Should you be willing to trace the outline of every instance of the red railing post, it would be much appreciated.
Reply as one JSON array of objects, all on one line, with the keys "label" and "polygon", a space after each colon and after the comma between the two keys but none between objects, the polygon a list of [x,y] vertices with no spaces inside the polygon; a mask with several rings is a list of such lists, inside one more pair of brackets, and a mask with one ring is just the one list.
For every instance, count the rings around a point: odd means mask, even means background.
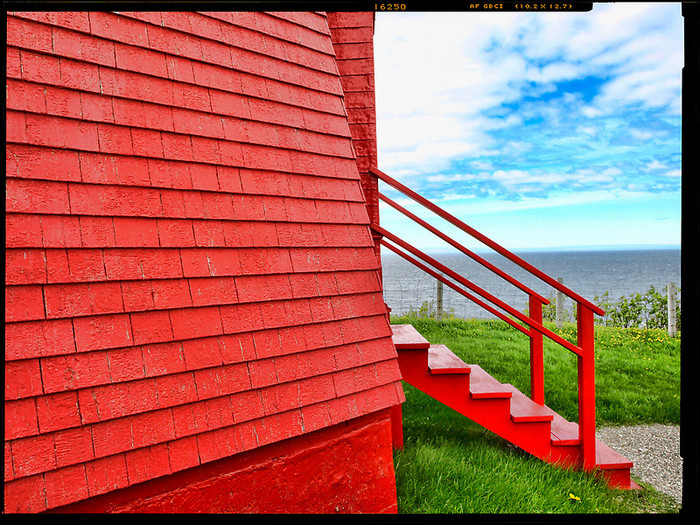
[{"label": "red railing post", "polygon": [[[530,333],[530,365],[531,387],[531,399],[536,403],[540,405],[544,405],[544,376],[543,353],[543,334],[540,332],[531,328]],[[542,302],[536,297],[530,294],[529,299],[529,316],[534,323],[542,324]]]},{"label": "red railing post", "polygon": [[596,463],[595,412],[595,374],[594,370],[595,362],[594,335],[594,313],[586,306],[578,302],[577,307],[577,329],[578,345],[582,351],[578,359],[578,388],[579,420],[579,435],[581,450],[582,465],[584,469],[592,469]]}]

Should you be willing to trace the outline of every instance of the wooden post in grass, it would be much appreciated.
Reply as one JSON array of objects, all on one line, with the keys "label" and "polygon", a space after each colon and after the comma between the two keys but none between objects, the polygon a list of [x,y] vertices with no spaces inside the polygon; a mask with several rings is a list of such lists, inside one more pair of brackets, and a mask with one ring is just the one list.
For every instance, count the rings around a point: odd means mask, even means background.
[{"label": "wooden post in grass", "polygon": [[[564,299],[564,294],[558,290],[556,291],[555,308],[555,324],[557,328],[561,328],[563,323]],[[561,284],[563,284],[563,277],[557,277],[556,280]]]},{"label": "wooden post in grass", "polygon": [[443,282],[437,279],[437,287],[436,310],[436,317],[438,321],[441,321],[443,317]]},{"label": "wooden post in grass", "polygon": [[676,335],[677,331],[676,306],[676,282],[670,282],[667,284],[668,304],[668,334],[672,337]]}]

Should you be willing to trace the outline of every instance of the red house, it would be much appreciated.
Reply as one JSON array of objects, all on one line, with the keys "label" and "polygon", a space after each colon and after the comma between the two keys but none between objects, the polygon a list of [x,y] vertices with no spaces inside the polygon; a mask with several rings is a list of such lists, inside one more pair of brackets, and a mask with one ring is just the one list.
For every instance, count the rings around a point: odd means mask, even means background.
[{"label": "red house", "polygon": [[[4,512],[397,512],[392,448],[401,446],[402,379],[542,460],[600,472],[611,484],[631,489],[631,462],[595,439],[594,315],[601,309],[392,179],[377,168],[372,13],[230,12],[199,13],[15,12],[7,16],[7,72]],[[388,247],[530,337],[531,391],[529,396],[464,362],[443,345],[431,345],[409,326],[391,328],[382,292],[380,245]],[[567,341],[542,324],[542,305],[549,301],[378,192],[379,178],[566,294],[577,303],[577,342]],[[379,226],[378,208],[381,199],[529,294],[529,313],[516,310]],[[543,337],[578,355],[579,422],[568,422],[544,404]]]},{"label": "red house", "polygon": [[221,12],[201,13],[14,12],[7,16],[7,74],[4,512],[396,512],[390,410],[405,400],[380,280],[378,244],[369,230],[377,211],[376,187],[367,170],[376,163],[372,35],[374,14]]}]

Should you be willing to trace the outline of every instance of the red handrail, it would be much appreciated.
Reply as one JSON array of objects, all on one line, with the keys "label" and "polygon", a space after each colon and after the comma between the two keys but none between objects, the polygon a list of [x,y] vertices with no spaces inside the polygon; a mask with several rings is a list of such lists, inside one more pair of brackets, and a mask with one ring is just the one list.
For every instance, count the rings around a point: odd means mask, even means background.
[{"label": "red handrail", "polygon": [[[380,243],[416,266],[516,328],[530,337],[531,385],[531,398],[540,405],[544,405],[543,354],[543,334],[578,355],[579,434],[582,466],[588,471],[596,466],[595,410],[595,385],[594,314],[604,315],[604,310],[579,295],[421,196],[374,167],[370,167],[370,172],[441,217],[488,246],[511,261],[577,302],[577,346],[571,343],[542,325],[542,304],[549,304],[548,300],[500,270],[387,197],[379,193],[379,198],[464,253],[527,293],[529,297],[530,316],[524,315],[442,264],[376,224],[371,225],[372,230],[381,236]],[[463,289],[457,286],[441,275],[386,241],[385,237],[507,312],[531,328],[528,330]]]},{"label": "red handrail", "polygon": [[380,179],[406,195],[444,219],[451,223],[519,266],[531,273],[554,288],[568,296],[578,303],[583,304],[597,314],[602,316],[606,313],[599,307],[530,264],[455,217],[381,171],[376,166],[372,166],[369,171]]},{"label": "red handrail", "polygon": [[529,295],[537,297],[543,304],[549,304],[550,301],[503,271],[491,263],[465,247],[422,219],[381,193],[378,193],[378,197],[385,202],[432,233],[470,257],[496,274],[520,289]]},{"label": "red handrail", "polygon": [[522,313],[512,307],[440,263],[433,258],[422,252],[383,228],[377,225],[372,225],[373,230],[400,246],[414,255],[420,258],[458,282],[462,284],[504,310],[529,326],[533,329],[545,335],[576,354],[581,356],[581,348],[571,343],[540,324],[535,322]]},{"label": "red handrail", "polygon": [[417,267],[450,287],[456,291],[474,302],[494,315],[506,322],[526,335],[530,335],[529,331],[500,312],[482,301],[473,295],[453,283],[438,273],[393,245],[382,239],[380,243],[392,251]]}]

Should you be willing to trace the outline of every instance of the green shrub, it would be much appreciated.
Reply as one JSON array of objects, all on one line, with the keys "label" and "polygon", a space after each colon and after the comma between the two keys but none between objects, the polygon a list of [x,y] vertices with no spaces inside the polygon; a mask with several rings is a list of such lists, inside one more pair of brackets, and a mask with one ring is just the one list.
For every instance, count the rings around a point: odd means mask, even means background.
[{"label": "green shrub", "polygon": [[[605,292],[602,296],[595,296],[594,302],[607,312],[603,319],[598,319],[599,324],[609,326],[627,328],[668,329],[668,295],[660,293],[652,285],[645,295],[639,293],[631,294],[626,297],[620,297],[615,301],[610,298],[609,292]],[[677,328],[680,332],[680,302],[677,302],[676,309]]]},{"label": "green shrub", "polygon": [[[556,296],[553,294],[546,298],[549,300],[549,304],[542,306],[542,312],[543,320],[554,322],[556,321]],[[576,309],[575,305],[570,309],[562,308],[562,321],[566,323],[571,323],[576,321]]]},{"label": "green shrub", "polygon": [[[608,292],[595,296],[593,302],[607,312],[603,318],[595,316],[595,322],[600,325],[625,328],[659,329],[668,330],[668,295],[657,291],[653,284],[645,294],[636,293],[613,300]],[[417,310],[412,307],[403,315],[420,319],[436,319],[438,311],[433,300],[423,302]],[[549,304],[542,306],[542,313],[543,321],[556,322],[556,300],[553,294],[548,297]],[[570,307],[562,309],[562,322],[567,323],[575,323],[577,317],[575,301]],[[681,329],[681,308],[679,300],[676,305],[676,326],[679,333]],[[456,319],[454,308],[443,310],[442,320]],[[525,307],[524,312],[527,316],[529,309]]]},{"label": "green shrub", "polygon": [[[437,319],[437,309],[434,301],[424,301],[418,309],[417,311],[411,306],[407,312],[403,315],[415,318],[430,319]],[[443,309],[442,320],[450,319],[455,319],[454,308],[447,310]]]},{"label": "green shrub", "polygon": [[[625,328],[668,329],[668,296],[658,291],[652,285],[645,294],[635,293],[613,300],[607,291],[601,295],[596,295],[593,300],[595,304],[607,312],[604,317],[596,317],[596,323],[606,326]],[[554,294],[547,297],[550,302],[542,307],[543,320],[552,322],[556,321],[556,300]],[[571,307],[562,309],[562,322],[567,323],[576,323],[576,304],[574,303]],[[679,332],[681,328],[680,317],[681,311],[680,302],[676,303],[676,326]],[[529,309],[525,309],[526,314]]]}]

